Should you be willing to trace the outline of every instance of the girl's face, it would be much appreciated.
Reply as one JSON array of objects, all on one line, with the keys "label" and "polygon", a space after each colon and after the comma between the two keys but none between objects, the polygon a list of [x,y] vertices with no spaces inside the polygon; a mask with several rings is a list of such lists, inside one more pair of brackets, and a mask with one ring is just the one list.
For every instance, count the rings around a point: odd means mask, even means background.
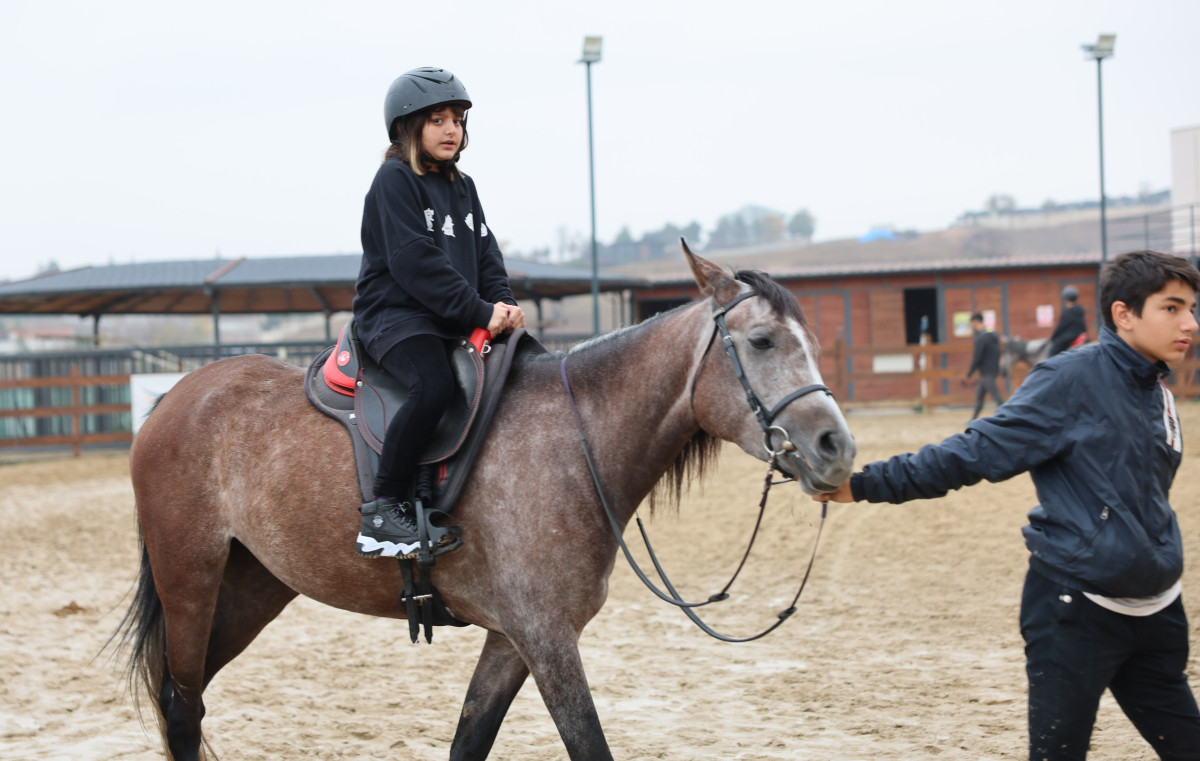
[{"label": "girl's face", "polygon": [[438,161],[444,161],[452,159],[459,153],[463,135],[463,122],[465,111],[460,106],[448,105],[431,112],[422,128],[421,137],[421,147],[425,154]]}]

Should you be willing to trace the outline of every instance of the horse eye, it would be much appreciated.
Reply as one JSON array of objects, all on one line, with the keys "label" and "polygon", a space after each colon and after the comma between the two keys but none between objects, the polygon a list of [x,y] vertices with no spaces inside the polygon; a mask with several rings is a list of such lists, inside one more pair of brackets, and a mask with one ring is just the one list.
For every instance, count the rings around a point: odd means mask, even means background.
[{"label": "horse eye", "polygon": [[752,347],[756,349],[763,350],[769,349],[773,347],[774,343],[768,335],[753,335],[749,338],[749,342]]}]

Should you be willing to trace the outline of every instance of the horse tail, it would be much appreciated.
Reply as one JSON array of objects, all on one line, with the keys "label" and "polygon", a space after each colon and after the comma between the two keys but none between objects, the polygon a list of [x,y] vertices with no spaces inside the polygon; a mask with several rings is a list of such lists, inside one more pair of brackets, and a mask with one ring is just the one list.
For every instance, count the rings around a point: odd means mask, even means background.
[{"label": "horse tail", "polygon": [[164,686],[163,681],[167,673],[165,624],[162,604],[155,585],[152,568],[143,536],[139,528],[139,544],[141,551],[141,562],[133,599],[114,636],[119,638],[119,648],[129,652],[129,659],[126,668],[126,679],[140,720],[145,728],[143,697],[148,696],[154,707],[156,725],[162,738],[164,753],[171,758],[166,739],[166,726],[159,698]]}]

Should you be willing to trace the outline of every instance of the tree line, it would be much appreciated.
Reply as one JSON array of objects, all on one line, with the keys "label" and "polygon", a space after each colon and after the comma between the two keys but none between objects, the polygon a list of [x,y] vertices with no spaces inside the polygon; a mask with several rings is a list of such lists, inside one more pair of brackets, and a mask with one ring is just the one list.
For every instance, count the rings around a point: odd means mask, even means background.
[{"label": "tree line", "polygon": [[[764,207],[748,206],[741,210],[721,216],[712,230],[706,233],[698,222],[694,221],[682,227],[671,223],[635,238],[626,225],[611,242],[597,241],[597,260],[601,267],[679,257],[679,239],[684,237],[695,250],[714,250],[758,246],[789,240],[807,244],[811,241],[815,228],[815,219],[807,209],[801,209],[789,216]],[[527,252],[512,252],[513,257],[561,263],[590,262],[591,241],[580,235],[569,235],[561,230],[556,252],[548,248]]]}]

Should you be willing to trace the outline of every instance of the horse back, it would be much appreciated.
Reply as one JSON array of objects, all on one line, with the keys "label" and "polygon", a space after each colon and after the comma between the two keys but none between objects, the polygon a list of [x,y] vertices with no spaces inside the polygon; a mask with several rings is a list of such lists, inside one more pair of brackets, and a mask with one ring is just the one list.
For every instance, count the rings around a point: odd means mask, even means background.
[{"label": "horse back", "polygon": [[193,459],[209,461],[214,468],[235,453],[234,448],[238,443],[252,443],[257,446],[277,439],[305,433],[322,416],[309,413],[302,386],[303,370],[263,355],[242,355],[208,364],[188,374],[157,402],[133,442],[131,456],[134,463],[146,458],[157,459],[186,449]]},{"label": "horse back", "polygon": [[311,407],[303,391],[303,370],[262,355],[244,355],[214,362],[187,375],[160,399],[135,437],[131,450],[131,472],[140,521],[149,546],[157,538],[162,546],[208,546],[205,552],[224,553],[230,537],[238,539],[270,567],[271,546],[284,542],[291,547],[317,538],[321,531],[345,534],[346,553],[352,555],[353,532],[356,528],[358,499],[348,437],[338,424]]}]

